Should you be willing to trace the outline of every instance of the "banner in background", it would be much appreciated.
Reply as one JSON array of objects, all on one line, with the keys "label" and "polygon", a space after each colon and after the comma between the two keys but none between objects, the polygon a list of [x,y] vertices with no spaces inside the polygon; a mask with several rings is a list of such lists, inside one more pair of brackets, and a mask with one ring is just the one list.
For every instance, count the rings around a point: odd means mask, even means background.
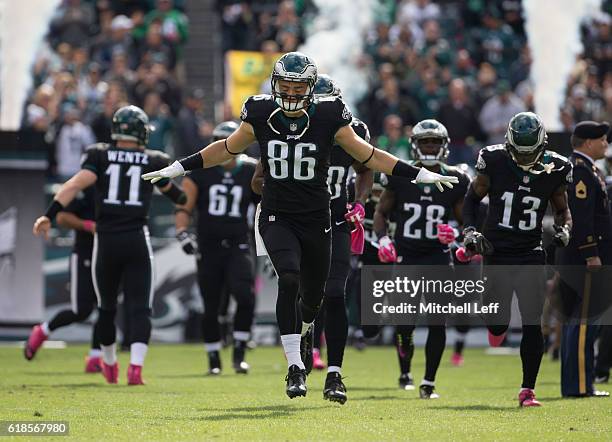
[{"label": "banner in background", "polygon": [[257,94],[270,92],[269,80],[274,64],[282,54],[268,54],[259,52],[245,51],[227,51],[225,58],[225,77],[226,103],[230,104],[232,114],[233,118],[239,118],[242,105],[249,96]]}]

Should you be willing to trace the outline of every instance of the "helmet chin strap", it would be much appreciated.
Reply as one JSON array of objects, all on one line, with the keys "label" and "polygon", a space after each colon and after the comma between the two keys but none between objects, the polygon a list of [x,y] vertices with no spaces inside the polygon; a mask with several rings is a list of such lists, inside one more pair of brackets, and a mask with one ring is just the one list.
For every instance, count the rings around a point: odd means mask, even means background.
[{"label": "helmet chin strap", "polygon": [[[275,109],[270,115],[267,121],[268,126],[270,127],[272,131],[278,135],[281,135],[281,132],[280,132],[274,128],[271,121],[273,117],[276,113],[284,111],[283,110],[283,109],[279,107],[279,108]],[[302,137],[308,129],[309,127],[310,122],[310,118],[308,112],[303,108],[298,110],[303,113],[306,117],[307,119],[306,124],[304,128],[300,134],[294,137],[298,139]]]},{"label": "helmet chin strap", "polygon": [[[540,161],[542,157],[544,152],[542,151],[535,160],[531,163],[527,165],[523,165],[519,163],[517,158],[512,150],[510,150],[510,153],[515,162],[516,165],[524,171],[532,174],[537,175],[544,173],[549,174],[556,170],[562,170],[560,169],[555,169],[554,163],[545,164]],[[541,169],[533,169],[537,166],[541,166]]]}]

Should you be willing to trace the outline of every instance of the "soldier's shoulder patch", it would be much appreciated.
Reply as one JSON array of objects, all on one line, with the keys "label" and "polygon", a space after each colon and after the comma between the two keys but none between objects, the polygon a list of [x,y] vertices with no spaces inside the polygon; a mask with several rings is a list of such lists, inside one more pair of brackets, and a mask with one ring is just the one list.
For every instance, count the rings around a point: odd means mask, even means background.
[{"label": "soldier's shoulder patch", "polygon": [[576,198],[581,199],[586,199],[587,197],[587,187],[583,180],[581,180],[576,184],[575,188],[575,192]]}]

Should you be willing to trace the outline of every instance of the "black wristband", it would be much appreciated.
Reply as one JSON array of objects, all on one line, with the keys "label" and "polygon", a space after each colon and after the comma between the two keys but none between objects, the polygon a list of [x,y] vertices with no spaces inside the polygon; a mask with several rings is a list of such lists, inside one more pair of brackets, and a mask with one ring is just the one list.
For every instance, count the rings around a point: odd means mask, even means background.
[{"label": "black wristband", "polygon": [[64,210],[64,207],[58,201],[54,199],[48,207],[46,213],[45,211],[45,215],[49,220],[53,221],[59,212]]},{"label": "black wristband", "polygon": [[420,168],[415,167],[409,164],[402,160],[398,160],[394,167],[392,171],[392,176],[399,176],[407,178],[413,181],[417,176],[420,170]]},{"label": "black wristband", "polygon": [[173,183],[171,183],[171,187],[164,193],[170,200],[176,204],[180,204],[181,205],[187,203],[187,198],[186,194],[182,190],[182,189]]},{"label": "black wristband", "polygon": [[179,162],[183,167],[185,171],[200,169],[204,168],[203,159],[199,151],[183,159],[179,160]]},{"label": "black wristband", "polygon": [[240,154],[240,152],[236,152],[236,153],[230,151],[227,144],[227,139],[225,139],[224,142],[225,150],[231,155],[235,156]]}]

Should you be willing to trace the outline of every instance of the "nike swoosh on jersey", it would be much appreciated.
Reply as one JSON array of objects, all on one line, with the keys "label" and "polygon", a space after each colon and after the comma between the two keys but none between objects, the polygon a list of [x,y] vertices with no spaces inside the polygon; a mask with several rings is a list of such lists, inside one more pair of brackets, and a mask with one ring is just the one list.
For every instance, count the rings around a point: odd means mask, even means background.
[{"label": "nike swoosh on jersey", "polygon": [[336,220],[335,225],[338,226],[346,222],[347,221],[343,221],[337,222]]},{"label": "nike swoosh on jersey", "polygon": [[330,227],[325,229],[325,233],[329,233],[331,230],[331,225]]}]

